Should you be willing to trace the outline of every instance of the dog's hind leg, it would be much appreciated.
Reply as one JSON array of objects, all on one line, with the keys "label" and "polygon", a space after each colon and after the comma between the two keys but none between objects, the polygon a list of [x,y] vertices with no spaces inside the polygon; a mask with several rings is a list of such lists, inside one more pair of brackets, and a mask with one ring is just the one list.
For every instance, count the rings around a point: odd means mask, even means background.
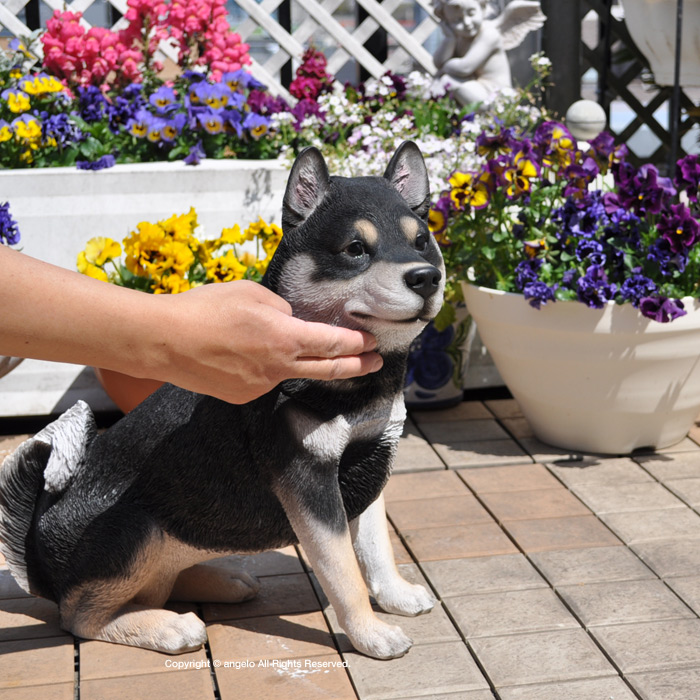
[{"label": "dog's hind leg", "polygon": [[381,608],[387,612],[401,615],[414,616],[430,611],[436,603],[435,599],[425,587],[407,582],[400,574],[396,566],[388,530],[383,495],[380,495],[362,514],[350,523],[350,527],[355,553],[367,586]]},{"label": "dog's hind leg", "polygon": [[178,576],[169,597],[173,601],[188,601],[204,603],[235,603],[249,600],[257,595],[260,587],[259,581],[253,576],[245,572],[228,569],[223,565],[218,565],[214,563],[201,563],[193,566],[181,572]]},{"label": "dog's hind leg", "polygon": [[207,636],[205,624],[193,613],[178,614],[172,611],[129,603],[105,617],[104,611],[82,609],[74,617],[69,628],[74,635],[83,638],[129,645],[171,654],[178,654],[196,650],[206,642]]}]

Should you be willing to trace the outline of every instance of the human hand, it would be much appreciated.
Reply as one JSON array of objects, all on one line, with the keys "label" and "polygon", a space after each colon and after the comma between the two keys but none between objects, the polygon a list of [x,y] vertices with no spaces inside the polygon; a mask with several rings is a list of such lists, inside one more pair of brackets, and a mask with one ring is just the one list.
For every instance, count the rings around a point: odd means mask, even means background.
[{"label": "human hand", "polygon": [[149,297],[162,306],[168,305],[170,311],[163,317],[165,325],[155,336],[159,338],[160,352],[154,353],[155,365],[150,373],[160,375],[154,377],[200,393],[208,394],[232,403],[245,403],[267,392],[285,379],[302,378],[330,380],[364,375],[382,368],[382,359],[374,350],[377,344],[372,336],[364,332],[303,321],[293,317],[291,307],[286,301],[263,286],[249,281],[240,281],[224,284],[206,285],[178,295]]}]

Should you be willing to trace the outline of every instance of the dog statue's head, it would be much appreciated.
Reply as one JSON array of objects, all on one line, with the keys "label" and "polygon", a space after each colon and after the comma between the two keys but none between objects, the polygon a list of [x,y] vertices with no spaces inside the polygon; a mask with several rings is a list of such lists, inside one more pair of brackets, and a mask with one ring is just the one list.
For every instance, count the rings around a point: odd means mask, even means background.
[{"label": "dog statue's head", "polygon": [[379,352],[407,349],[410,343],[442,307],[445,273],[441,252],[426,223],[430,197],[427,171],[419,148],[413,142],[404,142],[391,159],[383,177],[330,177],[323,157],[317,148],[307,148],[299,155],[292,168],[284,198],[282,220],[284,235],[263,282],[288,301],[297,317],[370,332],[377,338]]}]

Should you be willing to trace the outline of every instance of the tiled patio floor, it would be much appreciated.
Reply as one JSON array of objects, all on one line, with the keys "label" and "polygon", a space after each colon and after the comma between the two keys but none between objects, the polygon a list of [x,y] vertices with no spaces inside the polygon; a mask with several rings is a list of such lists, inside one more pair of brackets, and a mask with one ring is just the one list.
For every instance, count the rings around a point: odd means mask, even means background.
[{"label": "tiled patio floor", "polygon": [[[0,700],[250,700],[378,699],[488,700],[698,700],[700,683],[700,429],[668,451],[612,458],[573,455],[542,445],[532,435],[513,400],[469,401],[450,411],[414,414],[403,437],[396,469],[385,494],[398,563],[408,579],[426,583],[441,601],[431,613],[414,619],[379,615],[401,625],[416,643],[407,656],[393,661],[375,661],[351,651],[300,552],[291,548],[225,564],[241,566],[262,578],[259,598],[243,604],[190,606],[208,624],[209,642],[205,650],[177,657],[92,641],[79,641],[59,630],[55,605],[23,595],[0,560]],[[0,438],[0,458],[18,442],[18,438]]]}]

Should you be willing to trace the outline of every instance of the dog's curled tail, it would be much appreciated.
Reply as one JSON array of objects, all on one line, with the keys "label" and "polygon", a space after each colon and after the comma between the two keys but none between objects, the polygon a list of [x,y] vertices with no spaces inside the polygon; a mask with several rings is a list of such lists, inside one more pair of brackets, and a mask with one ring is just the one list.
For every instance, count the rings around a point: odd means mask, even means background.
[{"label": "dog's curled tail", "polygon": [[45,595],[37,581],[33,583],[28,563],[34,556],[32,543],[37,502],[43,491],[57,495],[66,489],[88,446],[96,434],[95,422],[91,410],[82,400],[34,436],[24,442],[6,459],[0,468],[0,550],[6,559],[12,575],[25,591],[38,595]]}]

